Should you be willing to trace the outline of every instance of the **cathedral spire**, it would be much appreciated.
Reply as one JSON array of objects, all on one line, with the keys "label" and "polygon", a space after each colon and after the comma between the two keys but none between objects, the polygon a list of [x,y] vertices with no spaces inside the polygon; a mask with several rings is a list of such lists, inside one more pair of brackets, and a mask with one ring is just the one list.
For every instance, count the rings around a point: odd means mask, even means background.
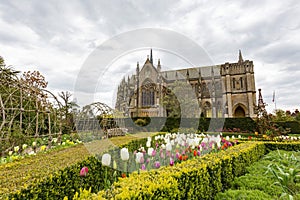
[{"label": "cathedral spire", "polygon": [[239,51],[239,58],[238,63],[242,63],[243,61],[243,59],[242,54],[240,49]]},{"label": "cathedral spire", "polygon": [[153,66],[153,58],[152,53],[152,49],[151,47],[150,54],[150,61]]},{"label": "cathedral spire", "polygon": [[265,108],[265,104],[262,97],[261,90],[262,89],[258,89],[259,93],[258,106],[259,107],[263,109]]},{"label": "cathedral spire", "polygon": [[139,70],[140,72],[139,67],[139,62],[137,62],[136,73],[137,77],[139,74]]},{"label": "cathedral spire", "polygon": [[157,71],[160,72],[161,70],[161,68],[160,59],[158,59]]}]

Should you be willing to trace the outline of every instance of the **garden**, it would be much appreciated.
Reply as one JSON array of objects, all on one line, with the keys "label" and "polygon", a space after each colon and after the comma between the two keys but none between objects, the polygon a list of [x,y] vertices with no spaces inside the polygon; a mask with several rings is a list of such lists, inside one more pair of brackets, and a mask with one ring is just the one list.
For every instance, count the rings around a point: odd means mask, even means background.
[{"label": "garden", "polygon": [[[257,119],[245,118],[210,119],[201,117],[200,119],[180,118],[150,118],[155,127],[148,126],[149,118],[119,118],[113,115],[112,109],[100,102],[85,106],[81,112],[75,112],[77,107],[71,100],[71,92],[61,92],[57,97],[46,89],[47,83],[39,72],[27,72],[20,76],[17,71],[5,66],[2,60],[0,75],[0,148],[1,152],[0,165],[0,199],[149,199],[300,199],[300,136],[299,114],[295,119],[280,112],[275,116],[270,116],[264,110],[258,111]],[[126,127],[131,124],[135,129],[128,133]],[[218,120],[224,121],[224,126],[218,127]],[[178,127],[180,123],[185,124],[184,128]],[[156,124],[165,124],[157,128]],[[197,129],[189,128],[197,125]]]},{"label": "garden", "polygon": [[[73,142],[66,138],[65,144],[50,150],[43,150],[43,145],[36,147],[40,149],[37,153],[30,155],[22,155],[25,150],[30,147],[16,149],[9,157],[20,155],[18,159],[8,159],[0,165],[1,172],[1,199],[150,199],[281,199],[299,199],[300,181],[299,158],[300,138],[295,136],[281,136],[270,141],[258,136],[249,137],[244,134],[236,136],[226,136],[226,133],[205,134],[201,133],[139,133],[141,137],[134,137],[130,134],[123,136],[89,142],[89,148],[79,141]],[[107,144],[108,140],[115,144],[92,155],[87,149],[94,148]]]}]

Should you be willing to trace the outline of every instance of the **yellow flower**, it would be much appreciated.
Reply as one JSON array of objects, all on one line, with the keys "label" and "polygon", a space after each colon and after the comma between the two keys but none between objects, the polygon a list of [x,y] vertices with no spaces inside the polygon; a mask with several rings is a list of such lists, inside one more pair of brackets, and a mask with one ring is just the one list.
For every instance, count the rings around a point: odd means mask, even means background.
[{"label": "yellow flower", "polygon": [[46,146],[44,145],[40,147],[40,150],[43,151],[46,149]]}]

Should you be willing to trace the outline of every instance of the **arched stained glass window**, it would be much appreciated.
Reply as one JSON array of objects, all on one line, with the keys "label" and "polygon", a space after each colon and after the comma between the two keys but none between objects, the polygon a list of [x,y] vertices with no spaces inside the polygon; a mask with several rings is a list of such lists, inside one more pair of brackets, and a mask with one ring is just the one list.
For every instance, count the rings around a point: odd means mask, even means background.
[{"label": "arched stained glass window", "polygon": [[144,85],[143,83],[142,90],[142,106],[145,107],[154,106],[155,104],[155,84],[147,81]]}]

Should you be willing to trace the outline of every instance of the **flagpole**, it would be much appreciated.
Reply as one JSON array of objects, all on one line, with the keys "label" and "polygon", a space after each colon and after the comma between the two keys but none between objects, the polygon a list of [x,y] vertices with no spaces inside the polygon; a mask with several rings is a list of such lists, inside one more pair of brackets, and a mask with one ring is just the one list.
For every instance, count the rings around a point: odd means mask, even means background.
[{"label": "flagpole", "polygon": [[275,108],[275,112],[277,109],[276,102],[275,91],[274,89],[273,94],[273,100],[272,101],[274,102]]}]

